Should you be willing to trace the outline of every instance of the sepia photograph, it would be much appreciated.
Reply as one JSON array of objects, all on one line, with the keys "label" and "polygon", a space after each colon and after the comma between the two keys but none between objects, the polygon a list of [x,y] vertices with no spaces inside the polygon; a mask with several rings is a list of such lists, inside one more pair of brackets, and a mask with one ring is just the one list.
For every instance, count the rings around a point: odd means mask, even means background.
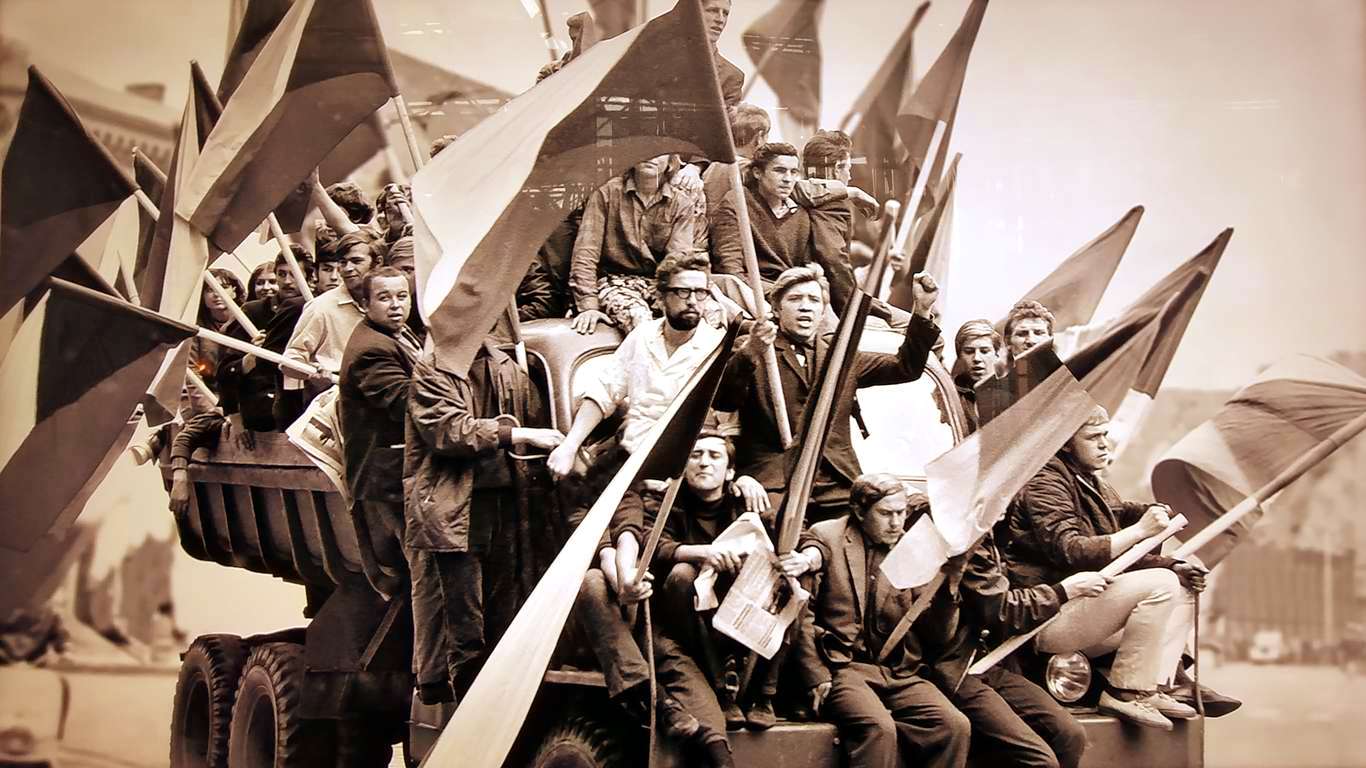
[{"label": "sepia photograph", "polygon": [[0,768],[1366,768],[1366,516],[1366,2],[1329,0],[0,0]]}]

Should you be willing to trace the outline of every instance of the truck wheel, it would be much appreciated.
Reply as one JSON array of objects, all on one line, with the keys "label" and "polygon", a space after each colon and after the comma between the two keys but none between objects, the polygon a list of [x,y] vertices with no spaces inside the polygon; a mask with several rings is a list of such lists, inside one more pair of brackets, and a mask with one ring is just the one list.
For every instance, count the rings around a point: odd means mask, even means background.
[{"label": "truck wheel", "polygon": [[171,725],[170,764],[171,768],[227,768],[229,726],[237,687],[246,655],[246,648],[238,637],[231,635],[206,635],[195,639],[184,654],[175,690]]},{"label": "truck wheel", "polygon": [[608,728],[588,718],[576,716],[552,726],[543,739],[531,763],[532,768],[620,768],[626,765],[618,739]]},{"label": "truck wheel", "polygon": [[305,667],[302,646],[290,643],[265,643],[254,648],[248,657],[242,673],[237,699],[232,711],[228,756],[228,768],[291,768],[306,766],[330,765],[333,748],[328,721],[303,719],[299,714]]}]

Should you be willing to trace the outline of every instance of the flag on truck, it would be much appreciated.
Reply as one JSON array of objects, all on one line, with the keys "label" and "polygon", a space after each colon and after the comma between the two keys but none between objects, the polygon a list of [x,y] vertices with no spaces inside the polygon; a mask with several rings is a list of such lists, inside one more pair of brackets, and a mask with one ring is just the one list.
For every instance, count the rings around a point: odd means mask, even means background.
[{"label": "flag on truck", "polygon": [[0,177],[0,316],[7,314],[62,264],[134,192],[133,183],[97,139],[88,132],[64,96],[34,67],[29,67],[27,88]]},{"label": "flag on truck", "polygon": [[[893,275],[889,301],[892,305],[910,312],[914,307],[913,284],[914,276],[922,271],[930,273],[940,287],[940,297],[937,301],[937,307],[942,314],[946,305],[945,297],[948,274],[948,243],[952,235],[952,209],[958,165],[962,155],[957,154],[943,178],[934,190],[932,208],[914,224],[911,250],[906,254],[907,266]],[[935,258],[931,265],[932,254]]]},{"label": "flag on truck", "polygon": [[585,196],[641,160],[668,153],[700,155],[717,162],[735,162],[725,110],[713,67],[711,49],[696,0],[682,0],[671,12],[590,48],[549,79],[510,102],[449,145],[413,178],[417,275],[421,307],[436,345],[436,363],[443,369],[463,375],[488,329],[505,309],[541,244],[570,212],[563,204],[564,197]]},{"label": "flag on truck", "polygon": [[913,37],[930,4],[925,2],[919,5],[900,37],[841,123],[841,129],[846,129],[857,116],[858,122],[851,134],[854,158],[863,160],[853,166],[853,182],[879,199],[907,200],[912,191],[910,155],[897,130],[897,117],[908,108],[914,94]]},{"label": "flag on truck", "polygon": [[[1338,430],[1366,412],[1366,378],[1335,362],[1300,354],[1272,365],[1232,396],[1214,416],[1191,431],[1160,456],[1151,473],[1153,496],[1187,517],[1191,524],[1178,537],[1187,541],[1264,486]],[[1197,555],[1209,568],[1217,564],[1248,535],[1264,510],[1258,508],[1198,550]]]},{"label": "flag on truck", "polygon": [[354,128],[399,92],[370,0],[297,0],[258,52],[177,193],[175,210],[220,249],[232,250],[282,202]]},{"label": "flag on truck", "polygon": [[821,106],[821,68],[822,58],[818,29],[823,0],[780,0],[777,4],[745,30],[742,37],[747,53],[757,67],[752,77],[765,79],[777,96],[780,110],[786,110],[789,116],[802,125],[814,126],[819,123]]},{"label": "flag on truck", "polygon": [[128,435],[129,417],[169,348],[194,335],[195,329],[119,300],[64,281],[49,279],[46,292],[25,319],[0,367],[0,428],[0,498],[6,499],[6,509],[0,523],[0,545],[25,551],[63,518],[80,512],[80,494],[91,492],[102,476],[98,471],[120,439]]}]

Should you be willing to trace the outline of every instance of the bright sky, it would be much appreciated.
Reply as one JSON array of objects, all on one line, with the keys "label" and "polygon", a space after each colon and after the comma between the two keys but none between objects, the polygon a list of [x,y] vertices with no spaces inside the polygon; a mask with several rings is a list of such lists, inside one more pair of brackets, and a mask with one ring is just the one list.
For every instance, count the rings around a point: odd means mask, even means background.
[{"label": "bright sky", "polygon": [[[1366,347],[1366,215],[1366,67],[1363,5],[1345,0],[1278,2],[1151,0],[1140,4],[1081,0],[996,1],[988,10],[970,65],[952,148],[963,153],[955,217],[948,331],[970,316],[997,316],[1024,290],[1136,203],[1146,205],[1147,214],[1098,315],[1112,314],[1229,225],[1236,233],[1167,378],[1169,387],[1234,387],[1248,380],[1260,365],[1290,353]],[[212,79],[218,76],[226,44],[227,0],[124,0],[114,4],[83,0],[2,0],[0,30],[40,53],[113,88],[135,81],[168,81],[168,104],[183,103],[185,60],[198,57]],[[390,46],[516,93],[531,85],[536,69],[548,59],[532,0],[384,0],[376,4]],[[825,125],[835,126],[907,21],[914,4],[905,0],[837,0],[823,18]],[[916,41],[916,71],[923,73],[957,25],[968,0],[935,0]],[[748,72],[753,67],[740,48],[739,33],[773,1],[737,0],[721,51]],[[586,7],[584,0],[549,0],[550,16],[562,38],[564,17]],[[762,83],[749,99],[772,109],[774,99]],[[652,1],[653,14],[667,10],[664,0]]]}]

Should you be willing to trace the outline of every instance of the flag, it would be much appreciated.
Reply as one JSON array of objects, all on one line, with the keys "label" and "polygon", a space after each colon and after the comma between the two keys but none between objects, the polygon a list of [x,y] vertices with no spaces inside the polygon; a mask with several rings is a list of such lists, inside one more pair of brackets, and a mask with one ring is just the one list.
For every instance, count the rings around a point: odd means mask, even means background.
[{"label": "flag", "polygon": [[134,192],[132,182],[96,138],[87,131],[68,102],[35,67],[29,67],[27,88],[0,177],[0,317],[6,314],[49,275]]},{"label": "flag", "polygon": [[[1156,315],[1143,322],[1122,325],[1064,363],[1047,342],[1021,356],[1004,383],[1012,402],[956,446],[926,466],[927,486],[934,531],[906,538],[906,547],[932,552],[927,539],[942,539],[942,549],[950,556],[968,552],[1004,516],[1009,502],[1087,420],[1096,405],[1093,393],[1128,385],[1137,377],[1160,330]],[[908,573],[888,573],[898,588],[922,585]],[[917,563],[918,576],[935,572]],[[984,398],[979,389],[979,409]]]},{"label": "flag", "polygon": [[292,0],[247,0],[237,32],[226,59],[223,72],[216,94],[220,103],[226,103],[240,85],[261,49],[290,8]]},{"label": "flag", "polygon": [[819,124],[821,103],[821,53],[818,30],[823,0],[779,0],[776,5],[752,24],[741,36],[746,50],[756,67],[754,78],[763,76],[777,95],[780,107],[802,125],[813,126]]},{"label": "flag", "polygon": [[881,65],[842,122],[842,130],[857,116],[859,120],[851,135],[854,157],[864,159],[853,167],[853,183],[879,199],[907,200],[912,190],[910,156],[897,131],[897,117],[909,108],[909,103],[914,93],[913,63],[913,36],[929,7],[929,2],[923,2],[916,9],[911,19]]},{"label": "flag", "polygon": [[50,289],[27,316],[0,368],[0,386],[7,395],[0,399],[0,498],[7,500],[0,545],[26,551],[88,487],[113,446],[126,433],[129,417],[169,347],[193,335],[194,329],[116,299],[58,280],[49,280]]},{"label": "flag", "polygon": [[[134,178],[137,185],[154,204],[162,200],[165,192],[167,178],[165,173],[149,158],[139,150],[134,149]],[[139,205],[139,228],[137,254],[133,272],[133,281],[139,292],[144,284],[144,278],[151,256],[152,246],[156,232],[158,219]],[[139,294],[139,303],[146,307],[142,302]]]},{"label": "flag", "polygon": [[[1161,456],[1153,468],[1151,478],[1154,497],[1188,518],[1190,524],[1178,536],[1186,541],[1266,484],[1344,425],[1366,412],[1366,378],[1334,362],[1299,354],[1271,366],[1242,388],[1210,419],[1187,434]],[[1264,511],[1259,508],[1196,552],[1206,566],[1213,567],[1248,535]]]},{"label": "flag", "polygon": [[1139,426],[1162,382],[1206,287],[1233,233],[1233,229],[1226,229],[1198,254],[1165,276],[1115,318],[1095,328],[1080,326],[1067,333],[1064,342],[1075,348],[1121,324],[1134,322],[1135,318],[1161,313],[1159,336],[1131,390],[1114,393],[1098,401],[1111,412],[1110,438],[1114,446],[1114,455],[1119,455]]},{"label": "flag", "polygon": [[500,768],[528,712],[597,546],[624,493],[641,477],[663,478],[680,475],[701,427],[733,349],[735,326],[703,361],[621,469],[608,484],[549,567],[496,646],[422,764],[466,768]]},{"label": "flag", "polygon": [[[1098,305],[1132,239],[1144,212],[1143,206],[1134,206],[1113,225],[1076,251],[1052,272],[1022,296],[1022,300],[1034,300],[1048,308],[1054,317],[1055,335],[1065,329],[1090,323]],[[1005,319],[996,324],[999,331],[1003,331]]]},{"label": "flag", "polygon": [[[930,272],[942,288],[947,278],[947,242],[951,237],[952,216],[950,212],[955,189],[958,164],[962,154],[955,157],[943,179],[934,191],[933,206],[914,226],[911,251],[907,255],[908,267],[895,275],[889,300],[892,305],[911,312],[914,308],[913,277],[924,270]],[[935,266],[942,274],[933,272],[929,267],[931,253],[938,242],[940,248],[935,252],[939,258]],[[941,298],[937,303],[942,314],[944,305]]]},{"label": "flag", "polygon": [[716,162],[735,162],[724,109],[697,0],[682,0],[672,11],[616,37],[597,44],[546,81],[517,98],[461,136],[413,177],[413,186],[419,303],[435,342],[438,366],[456,373],[465,372],[483,338],[513,294],[540,246],[570,211],[564,204],[565,197],[584,197],[640,160],[667,153],[702,155]]},{"label": "flag", "polygon": [[638,17],[638,0],[589,0],[588,4],[597,33],[602,40],[617,36],[638,25],[644,21]]},{"label": "flag", "polygon": [[370,0],[297,0],[261,48],[177,191],[175,211],[223,251],[237,247],[357,125],[399,92]]},{"label": "flag", "polygon": [[[918,85],[909,103],[898,115],[897,122],[900,138],[908,150],[914,169],[912,178],[928,165],[933,183],[940,178],[951,142],[954,122],[964,83],[969,58],[986,10],[987,0],[972,0],[959,28]],[[945,129],[934,159],[926,157],[938,121],[945,122]],[[914,213],[906,210],[904,216]]]}]

